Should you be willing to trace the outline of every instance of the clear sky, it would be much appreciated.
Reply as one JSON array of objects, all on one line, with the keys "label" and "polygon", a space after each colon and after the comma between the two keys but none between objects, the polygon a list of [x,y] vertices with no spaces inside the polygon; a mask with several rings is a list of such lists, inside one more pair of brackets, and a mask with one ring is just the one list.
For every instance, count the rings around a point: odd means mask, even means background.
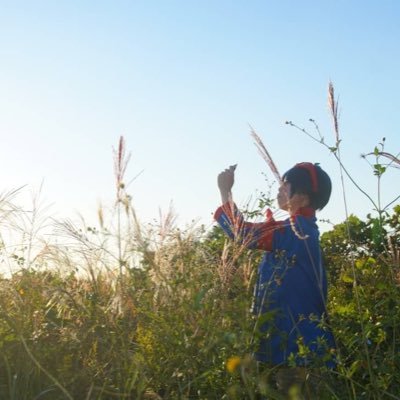
[{"label": "clear sky", "polygon": [[[339,223],[344,217],[337,163],[325,149],[283,123],[289,120],[308,127],[308,118],[315,118],[328,141],[333,137],[327,106],[327,85],[331,79],[339,96],[343,160],[358,182],[375,197],[376,187],[372,173],[360,154],[371,151],[384,135],[388,152],[397,153],[400,149],[398,116],[400,85],[400,2],[396,0],[276,1],[197,1],[191,0],[137,1],[22,1],[0,1],[0,169],[2,190],[11,189],[26,184],[33,190],[44,180],[43,196],[60,218],[79,211],[90,219],[95,213],[98,200],[111,203],[114,194],[112,148],[123,134],[132,155],[127,177],[143,172],[129,187],[139,217],[145,222],[157,217],[159,207],[167,209],[171,200],[182,224],[199,217],[205,225],[211,224],[213,211],[219,203],[216,174],[230,164],[238,163],[235,196],[241,205],[257,190],[266,186],[262,171],[274,180],[249,137],[248,123],[260,134],[282,173],[298,161],[318,161],[331,174],[334,184],[332,200],[320,216]],[[349,210],[362,217],[372,208],[348,183]],[[392,170],[384,180],[384,200],[399,194],[399,170]]]}]

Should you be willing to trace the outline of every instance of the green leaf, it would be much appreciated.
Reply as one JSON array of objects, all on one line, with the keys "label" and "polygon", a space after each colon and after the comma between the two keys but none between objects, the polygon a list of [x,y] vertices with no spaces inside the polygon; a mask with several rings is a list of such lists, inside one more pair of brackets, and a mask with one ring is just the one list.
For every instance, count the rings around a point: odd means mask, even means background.
[{"label": "green leaf", "polygon": [[365,263],[366,262],[362,259],[358,259],[355,261],[355,265],[357,269],[362,269],[364,267]]},{"label": "green leaf", "polygon": [[207,289],[203,288],[195,295],[194,300],[194,308],[195,310],[199,310],[203,306],[202,301],[206,293],[207,293]]},{"label": "green leaf", "polygon": [[269,322],[273,320],[275,316],[276,312],[277,311],[269,311],[260,315],[258,319],[258,324],[262,325],[263,324],[266,322]]},{"label": "green leaf", "polygon": [[353,283],[354,281],[354,279],[350,276],[345,274],[345,275],[342,276],[342,281],[346,283]]},{"label": "green leaf", "polygon": [[349,378],[353,376],[354,374],[359,368],[361,364],[361,361],[359,360],[355,360],[351,365],[347,373],[347,375]]},{"label": "green leaf", "polygon": [[388,285],[386,283],[382,282],[378,282],[375,286],[376,288],[380,290],[384,290],[387,289]]},{"label": "green leaf", "polygon": [[385,167],[380,164],[374,164],[374,174],[378,176],[380,176],[386,171],[386,167]]},{"label": "green leaf", "polygon": [[371,220],[372,222],[372,227],[371,232],[372,236],[372,240],[375,245],[378,246],[382,243],[383,239],[383,231],[380,220],[377,218],[375,218]]}]

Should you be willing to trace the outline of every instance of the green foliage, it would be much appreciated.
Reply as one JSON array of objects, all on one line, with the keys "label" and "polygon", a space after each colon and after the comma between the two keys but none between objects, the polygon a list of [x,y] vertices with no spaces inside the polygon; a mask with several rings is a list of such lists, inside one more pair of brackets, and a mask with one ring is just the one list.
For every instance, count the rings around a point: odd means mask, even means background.
[{"label": "green foliage", "polygon": [[[140,265],[126,264],[125,272],[114,274],[113,270],[119,271],[118,259],[104,269],[95,269],[95,260],[99,258],[99,248],[85,238],[81,245],[85,255],[84,259],[75,256],[76,261],[84,265],[73,265],[72,272],[62,273],[56,271],[65,270],[66,258],[63,247],[52,249],[53,269],[38,270],[22,269],[8,278],[3,278],[0,287],[0,343],[2,354],[0,361],[0,393],[2,399],[64,399],[156,398],[158,392],[164,399],[189,398],[219,398],[240,378],[225,371],[225,363],[233,355],[245,356],[250,350],[251,328],[247,323],[250,318],[250,277],[241,279],[249,263],[242,265],[237,256],[234,268],[227,257],[223,263],[220,255],[223,250],[212,235],[202,240],[202,231],[193,234],[170,229],[163,242],[149,239],[139,252],[132,246],[132,256],[125,250],[124,259],[141,259]],[[90,264],[89,273],[75,272]],[[101,231],[96,230],[96,240],[100,240]],[[108,229],[105,234],[108,239],[111,233]],[[235,249],[231,248],[226,254],[232,254]]]},{"label": "green foliage", "polygon": [[[269,381],[272,370],[260,370],[251,358],[254,324],[249,310],[255,269],[260,255],[236,247],[215,228],[207,234],[171,230],[167,240],[150,250],[149,246],[143,247],[142,266],[132,266],[121,276],[98,271],[88,276],[73,272],[61,274],[55,270],[40,271],[23,269],[0,282],[0,345],[2,351],[0,381],[1,399],[121,398],[206,399],[251,399],[262,393],[276,399],[280,398]],[[365,222],[354,216],[322,235],[321,242],[330,279],[329,309],[330,320],[338,345],[338,368],[324,379],[324,398],[375,399],[393,398],[400,390],[399,374],[400,278],[398,255],[400,207],[395,207],[394,212],[384,220],[383,232],[391,234],[390,249],[373,240],[373,230],[370,217]],[[352,240],[348,239],[349,228]]]},{"label": "green foliage", "polygon": [[[398,261],[399,223],[400,207],[396,206],[392,215],[385,218],[380,231],[385,233],[385,243],[380,233],[380,242],[374,235],[376,220],[369,217],[365,223],[352,215],[346,223],[336,225],[333,230],[322,235],[321,241],[327,269],[330,273],[330,293],[329,298],[330,322],[334,330],[339,347],[339,371],[343,381],[347,381],[352,398],[391,398],[400,392],[400,378],[399,374],[400,360],[398,351],[400,344],[399,334],[400,322],[400,269]],[[345,227],[349,226],[351,241]]]},{"label": "green foliage", "polygon": [[[1,239],[0,255],[3,265],[14,266],[13,273],[0,279],[0,398],[5,400],[58,399],[92,400],[127,399],[256,399],[262,396],[272,399],[284,399],[272,382],[279,369],[258,365],[251,356],[258,328],[250,311],[255,274],[261,255],[227,239],[220,228],[181,231],[173,226],[173,215],[168,214],[159,223],[144,230],[139,224],[123,180],[127,161],[122,138],[115,159],[117,178],[116,209],[107,226],[103,208],[99,209],[99,227],[77,227],[69,222],[61,226],[60,243],[53,245],[47,244],[34,255],[33,237],[8,253],[6,243]],[[399,399],[400,388],[400,205],[395,206],[392,213],[372,201],[378,216],[368,215],[365,221],[353,215],[321,236],[321,245],[330,282],[328,309],[329,323],[337,340],[337,351],[327,353],[326,357],[336,356],[337,368],[333,371],[322,367],[311,371],[319,381],[311,384],[319,399]],[[379,157],[389,157],[382,144],[371,153],[378,160],[371,166],[378,180],[387,172],[387,165],[380,164]],[[244,211],[247,218],[263,216],[263,209],[271,204],[267,196],[262,193],[255,211]],[[308,358],[310,350],[299,340],[300,353]],[[330,150],[339,157],[339,138]],[[301,398],[298,391],[292,390],[292,399]],[[260,320],[271,318],[271,314],[265,314]],[[67,245],[61,239],[66,235]]]}]

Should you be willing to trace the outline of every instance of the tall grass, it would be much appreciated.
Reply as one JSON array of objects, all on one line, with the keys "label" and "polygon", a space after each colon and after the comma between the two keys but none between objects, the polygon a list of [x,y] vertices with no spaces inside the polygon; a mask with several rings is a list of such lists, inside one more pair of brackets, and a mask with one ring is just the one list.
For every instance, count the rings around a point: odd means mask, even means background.
[{"label": "tall grass", "polygon": [[[13,204],[17,191],[3,196],[0,205],[1,228],[15,233],[13,243],[9,234],[2,234],[1,260],[7,271],[0,279],[0,398],[5,400],[34,399],[256,399],[263,395],[273,399],[282,399],[271,382],[272,368],[261,368],[252,359],[257,324],[250,310],[255,273],[261,254],[247,251],[243,246],[227,240],[217,226],[206,232],[200,227],[177,228],[172,208],[159,216],[159,221],[151,225],[141,223],[134,209],[127,176],[129,157],[124,139],[120,138],[114,154],[115,180],[115,202],[110,207],[98,206],[98,224],[88,226],[84,219],[53,222],[49,236],[49,220],[40,209],[38,199],[29,213]],[[400,208],[389,214],[383,213],[380,222],[381,232],[378,236],[373,218],[363,221],[352,216],[322,236],[322,242],[331,283],[329,310],[340,353],[338,369],[334,371],[325,370],[321,399],[399,399],[400,386],[399,333],[400,297],[399,288]],[[336,135],[334,146],[322,144],[337,156],[340,164],[344,166],[338,151],[341,139]],[[269,200],[261,197],[259,209],[247,215],[259,217]],[[391,236],[388,247],[382,241],[390,231]],[[313,138],[321,142],[322,134]]]},{"label": "tall grass", "polygon": [[[161,215],[158,225],[143,226],[139,223],[124,182],[128,159],[125,155],[125,143],[122,137],[115,152],[116,202],[109,210],[102,205],[98,211],[98,226],[88,226],[83,219],[77,222],[71,220],[54,222],[52,235],[44,242],[39,234],[41,227],[39,221],[49,221],[34,204],[34,210],[28,213],[3,201],[3,224],[16,228],[16,222],[24,222],[24,229],[16,229],[24,237],[13,246],[4,239],[3,258],[10,266],[10,274],[3,276],[0,283],[0,344],[2,351],[0,362],[0,398],[5,399],[79,399],[172,398],[218,398],[236,378],[225,371],[225,362],[230,356],[248,351],[249,340],[245,333],[250,299],[248,281],[243,289],[230,290],[233,285],[243,286],[241,282],[229,276],[234,268],[235,276],[240,265],[227,267],[230,249],[225,248],[225,262],[221,261],[220,244],[212,248],[213,239],[205,240],[202,228],[190,227],[185,230],[175,228],[173,210]],[[5,250],[12,247],[11,254]]]}]

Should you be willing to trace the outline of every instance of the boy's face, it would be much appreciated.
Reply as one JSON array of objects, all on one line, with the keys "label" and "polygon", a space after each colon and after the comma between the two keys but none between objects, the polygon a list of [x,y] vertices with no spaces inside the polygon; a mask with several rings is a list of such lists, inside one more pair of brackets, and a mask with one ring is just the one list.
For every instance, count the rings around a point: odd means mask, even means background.
[{"label": "boy's face", "polygon": [[277,199],[279,208],[283,210],[288,211],[290,207],[290,194],[291,190],[290,183],[286,181],[283,181],[280,186],[278,192]]},{"label": "boy's face", "polygon": [[310,202],[308,195],[295,193],[290,197],[291,190],[291,186],[289,182],[283,181],[278,191],[277,199],[279,208],[285,211],[287,211],[293,214],[300,208],[309,206]]}]

